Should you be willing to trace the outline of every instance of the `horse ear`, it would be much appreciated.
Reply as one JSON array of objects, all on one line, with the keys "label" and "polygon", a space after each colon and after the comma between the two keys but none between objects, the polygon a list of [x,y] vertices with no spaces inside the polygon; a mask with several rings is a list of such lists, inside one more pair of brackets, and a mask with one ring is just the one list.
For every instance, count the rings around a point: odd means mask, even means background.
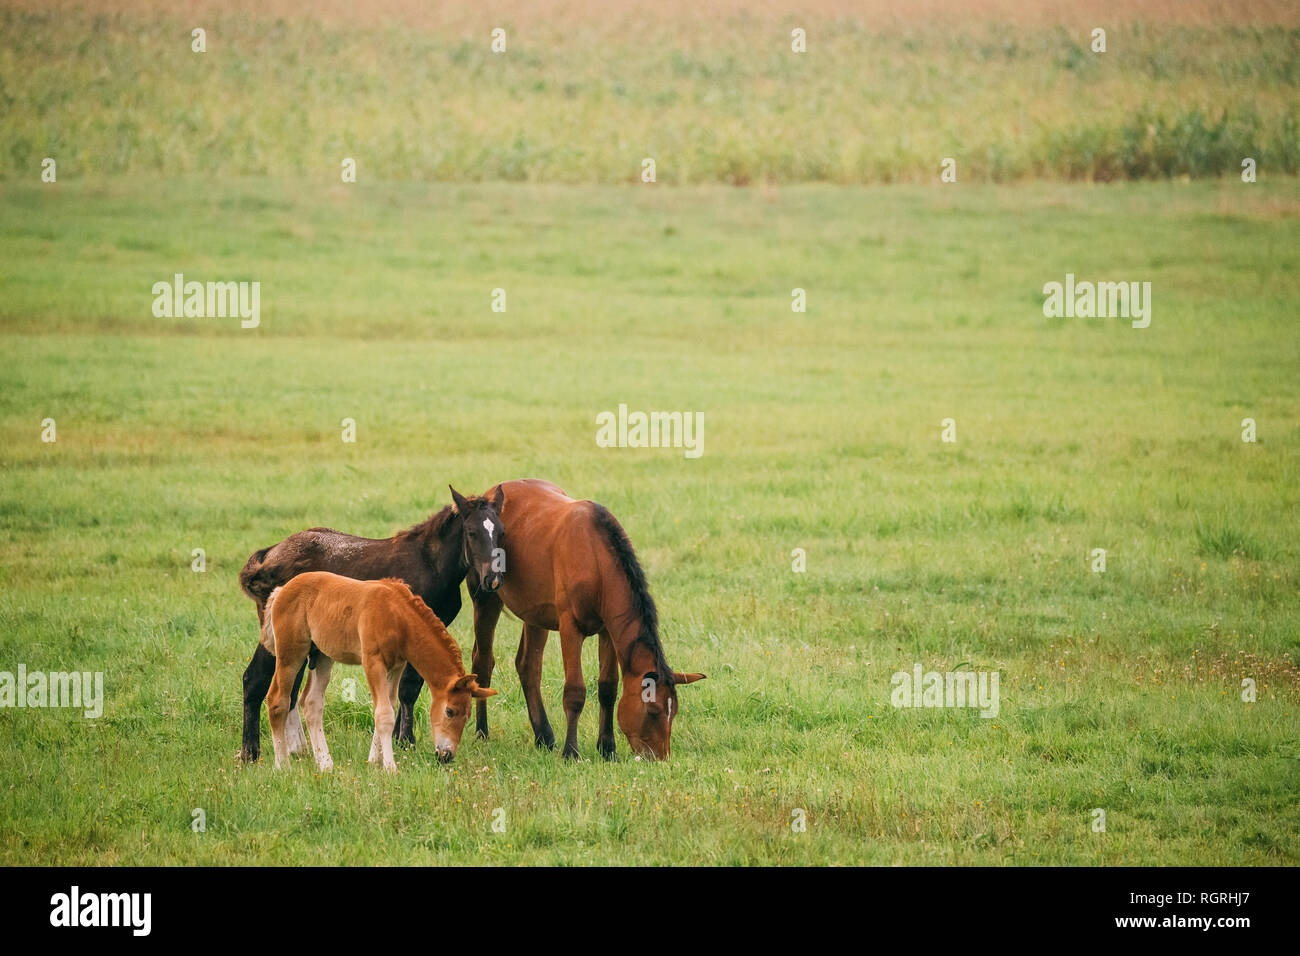
[{"label": "horse ear", "polygon": [[468,691],[474,699],[482,699],[497,695],[498,690],[478,687],[476,674],[468,674],[460,677],[453,682],[450,689],[453,692]]},{"label": "horse ear", "polygon": [[452,496],[456,512],[461,515],[465,515],[468,510],[468,501],[449,484],[449,488]]},{"label": "horse ear", "polygon": [[689,673],[685,674],[674,672],[674,684],[689,684],[706,678],[706,675],[699,673]]},{"label": "horse ear", "polygon": [[504,503],[504,490],[499,484],[496,493],[492,500],[493,509],[499,513]]}]

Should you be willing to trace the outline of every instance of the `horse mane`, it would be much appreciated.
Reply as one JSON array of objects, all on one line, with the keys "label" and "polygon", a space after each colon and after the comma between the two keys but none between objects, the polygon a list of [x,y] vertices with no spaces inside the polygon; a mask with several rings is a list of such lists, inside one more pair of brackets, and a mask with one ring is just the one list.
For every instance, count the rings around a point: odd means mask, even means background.
[{"label": "horse mane", "polygon": [[399,578],[381,578],[378,583],[396,585],[401,593],[409,602],[411,607],[433,633],[454,660],[457,673],[461,676],[465,675],[461,651],[443,623],[421,597],[413,593],[407,583]]},{"label": "horse mane", "polygon": [[[660,681],[669,686],[673,685],[673,672],[666,660],[658,632],[657,608],[649,591],[646,579],[627,534],[612,513],[598,503],[592,502],[596,524],[606,536],[615,557],[622,569],[629,585],[632,599],[632,608],[642,624],[636,641],[645,644],[655,657],[657,671]],[[625,666],[630,663],[631,649],[629,644]]]},{"label": "horse mane", "polygon": [[425,520],[393,535],[394,540],[407,541],[431,536],[440,539],[450,522],[456,516],[455,509],[449,504]]}]

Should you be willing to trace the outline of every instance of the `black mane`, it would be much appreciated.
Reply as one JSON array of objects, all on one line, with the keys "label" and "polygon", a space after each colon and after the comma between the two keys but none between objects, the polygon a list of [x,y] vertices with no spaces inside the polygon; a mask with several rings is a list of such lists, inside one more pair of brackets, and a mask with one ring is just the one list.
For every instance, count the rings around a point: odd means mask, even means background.
[{"label": "black mane", "polygon": [[408,541],[412,539],[430,537],[437,539],[441,539],[451,521],[457,516],[453,507],[448,505],[422,522],[416,524],[405,530],[398,532],[392,537],[396,540]]},{"label": "black mane", "polygon": [[[673,672],[666,660],[658,632],[657,608],[649,592],[646,578],[629,539],[619,522],[605,507],[593,502],[596,523],[606,536],[611,548],[627,579],[630,588],[634,610],[642,624],[637,640],[647,646],[654,655],[660,682],[672,687],[673,681]],[[631,650],[629,646],[625,667],[630,664]]]}]

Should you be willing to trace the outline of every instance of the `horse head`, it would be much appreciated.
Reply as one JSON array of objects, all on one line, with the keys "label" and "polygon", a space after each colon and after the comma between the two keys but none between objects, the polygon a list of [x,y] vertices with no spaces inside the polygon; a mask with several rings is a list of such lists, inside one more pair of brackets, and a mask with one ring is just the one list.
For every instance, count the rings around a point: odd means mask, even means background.
[{"label": "horse head", "polygon": [[672,724],[678,713],[676,686],[687,684],[706,678],[704,674],[671,672],[668,681],[656,670],[643,671],[635,667],[624,672],[623,691],[617,709],[619,725],[634,753],[640,756],[666,760],[669,755]]},{"label": "horse head", "polygon": [[429,686],[432,698],[430,714],[432,737],[438,758],[443,763],[450,762],[454,757],[462,736],[465,724],[470,712],[472,700],[485,699],[498,693],[495,689],[483,688],[478,685],[476,674],[453,677],[442,687]]},{"label": "horse head", "polygon": [[[462,552],[461,559],[469,574],[477,578],[477,588],[491,592],[498,590],[505,572],[505,553],[501,545],[503,530],[500,512],[504,502],[504,491],[498,486],[496,493],[492,498],[476,496],[466,498],[449,485],[456,512],[462,522]],[[477,590],[471,585],[471,592]]]}]

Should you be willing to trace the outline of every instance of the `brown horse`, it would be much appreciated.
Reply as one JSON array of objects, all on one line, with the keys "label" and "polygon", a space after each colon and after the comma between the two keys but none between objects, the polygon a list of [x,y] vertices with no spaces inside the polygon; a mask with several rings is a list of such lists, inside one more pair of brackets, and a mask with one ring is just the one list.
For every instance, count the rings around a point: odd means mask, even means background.
[{"label": "brown horse", "polygon": [[328,772],[333,766],[323,732],[324,697],[334,661],[362,665],[373,697],[375,721],[369,763],[381,758],[385,770],[396,771],[391,738],[399,680],[408,662],[429,686],[432,698],[430,721],[437,755],[444,763],[454,758],[473,699],[485,699],[498,691],[478,687],[475,674],[465,674],[460,649],[434,612],[401,580],[360,581],[327,572],[306,572],[274,591],[267,600],[261,644],[275,654],[276,665],[268,700],[276,768],[286,765],[289,755],[286,731],[294,682],[313,645],[317,650],[315,666],[303,692],[301,707],[319,769]]},{"label": "brown horse", "polygon": [[[662,759],[669,756],[671,727],[678,714],[676,686],[700,680],[705,675],[676,673],[668,666],[659,638],[656,608],[628,537],[611,512],[595,502],[574,500],[550,482],[531,479],[504,482],[488,491],[484,497],[504,501],[500,511],[508,570],[495,591],[480,590],[473,595],[475,640],[472,667],[488,687],[495,661],[492,652],[495,627],[503,605],[524,622],[516,663],[537,745],[554,747],[554,737],[539,693],[543,654],[550,630],[559,630],[565,673],[563,701],[567,722],[563,756],[577,757],[577,722],[587,695],[581,667],[581,648],[586,636],[599,633],[599,752],[609,760],[615,753],[612,715],[621,667],[623,690],[617,709],[619,725],[635,753]],[[475,720],[479,735],[488,736],[486,703],[479,701]]]}]

